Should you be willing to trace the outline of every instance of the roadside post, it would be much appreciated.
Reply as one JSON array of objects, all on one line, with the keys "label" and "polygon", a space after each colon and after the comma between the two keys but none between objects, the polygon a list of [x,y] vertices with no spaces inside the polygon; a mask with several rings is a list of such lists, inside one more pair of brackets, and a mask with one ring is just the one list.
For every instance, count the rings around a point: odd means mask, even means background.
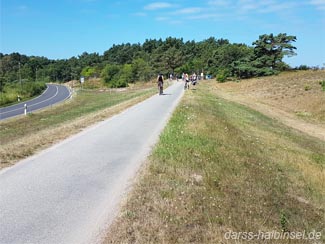
[{"label": "roadside post", "polygon": [[81,76],[80,81],[81,85],[81,89],[83,89],[83,84],[85,80],[84,76]]},{"label": "roadside post", "polygon": [[24,104],[24,114],[27,115],[27,104]]}]

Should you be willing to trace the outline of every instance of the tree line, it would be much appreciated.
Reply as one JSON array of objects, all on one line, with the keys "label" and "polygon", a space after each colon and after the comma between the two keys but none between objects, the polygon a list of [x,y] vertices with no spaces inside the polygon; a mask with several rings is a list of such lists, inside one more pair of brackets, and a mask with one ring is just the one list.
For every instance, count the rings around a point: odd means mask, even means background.
[{"label": "tree line", "polygon": [[254,41],[251,46],[245,44],[231,43],[226,39],[217,39],[213,37],[198,42],[192,41],[185,41],[181,38],[168,37],[164,40],[148,39],[142,44],[130,44],[130,43],[114,45],[101,55],[97,53],[89,53],[85,52],[78,56],[67,59],[52,60],[45,57],[29,56],[17,53],[5,54],[0,53],[0,68],[1,90],[7,84],[21,81],[28,82],[65,82],[71,80],[79,80],[81,76],[88,78],[101,78],[108,87],[122,87],[136,81],[148,81],[156,77],[157,73],[170,74],[178,74],[195,72],[213,75],[223,82],[227,77],[249,78],[259,76],[271,75],[290,68],[287,64],[283,62],[283,57],[295,55],[296,48],[291,44],[296,41],[296,37],[282,33],[277,35],[269,34],[260,35],[258,40]]}]

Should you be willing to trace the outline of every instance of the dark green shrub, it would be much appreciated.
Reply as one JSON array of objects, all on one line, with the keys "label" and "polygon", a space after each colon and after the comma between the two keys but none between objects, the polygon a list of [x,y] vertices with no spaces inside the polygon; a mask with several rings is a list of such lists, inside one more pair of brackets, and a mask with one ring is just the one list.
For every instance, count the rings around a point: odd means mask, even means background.
[{"label": "dark green shrub", "polygon": [[310,68],[306,65],[300,65],[300,66],[296,68],[299,70],[309,70]]},{"label": "dark green shrub", "polygon": [[22,95],[25,97],[33,97],[39,95],[45,90],[46,86],[46,84],[42,82],[28,82],[23,85]]},{"label": "dark green shrub", "polygon": [[321,81],[318,83],[322,86],[322,90],[325,91],[325,80]]},{"label": "dark green shrub", "polygon": [[311,90],[311,86],[309,85],[305,85],[304,90],[307,91]]},{"label": "dark green shrub", "polygon": [[222,71],[221,69],[218,73],[216,78],[218,82],[222,83],[226,81],[229,76],[229,71],[224,69]]}]

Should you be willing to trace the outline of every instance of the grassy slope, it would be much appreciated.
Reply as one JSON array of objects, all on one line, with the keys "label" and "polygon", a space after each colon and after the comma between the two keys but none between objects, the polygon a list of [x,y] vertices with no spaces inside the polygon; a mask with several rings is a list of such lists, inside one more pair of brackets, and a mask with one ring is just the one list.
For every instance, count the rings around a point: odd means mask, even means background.
[{"label": "grassy slope", "polygon": [[[259,231],[322,231],[322,241],[325,241],[325,208],[325,143],[288,128],[271,119],[243,106],[220,99],[203,82],[197,89],[188,91],[169,123],[133,191],[123,207],[121,214],[109,231],[104,243],[229,243],[224,238],[225,231],[251,231],[255,233]],[[272,240],[264,243],[310,243],[307,241],[286,241]],[[262,240],[254,240],[249,243],[260,243]]]},{"label": "grassy slope", "polygon": [[308,122],[325,125],[325,93],[320,83],[325,79],[325,70],[309,71],[298,71],[284,72],[274,76],[269,76],[250,79],[240,82],[234,82],[218,83],[215,85],[217,89],[222,91],[237,98],[243,98],[244,101],[248,101],[253,100],[253,103],[262,103],[280,109]]},{"label": "grassy slope", "polygon": [[[21,87],[19,83],[16,83],[8,84],[4,86],[4,90],[0,93],[0,107],[3,107],[15,104],[32,99],[40,95],[45,91],[46,87],[45,83],[43,82],[23,82]],[[17,96],[19,95],[21,100],[17,101],[18,97]]]}]

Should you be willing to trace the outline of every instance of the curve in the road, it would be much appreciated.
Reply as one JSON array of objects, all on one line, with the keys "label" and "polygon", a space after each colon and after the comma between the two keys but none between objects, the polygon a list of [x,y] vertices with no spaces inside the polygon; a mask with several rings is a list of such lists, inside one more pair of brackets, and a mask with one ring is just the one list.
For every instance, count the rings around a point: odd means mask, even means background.
[{"label": "curve in the road", "polygon": [[0,120],[1,120],[5,119],[24,114],[25,110],[25,103],[27,106],[27,112],[32,112],[55,104],[61,102],[65,100],[71,96],[71,92],[70,91],[67,87],[63,85],[51,84],[47,84],[47,89],[45,90],[43,94],[36,98],[25,102],[10,106],[2,108],[0,108]]}]

